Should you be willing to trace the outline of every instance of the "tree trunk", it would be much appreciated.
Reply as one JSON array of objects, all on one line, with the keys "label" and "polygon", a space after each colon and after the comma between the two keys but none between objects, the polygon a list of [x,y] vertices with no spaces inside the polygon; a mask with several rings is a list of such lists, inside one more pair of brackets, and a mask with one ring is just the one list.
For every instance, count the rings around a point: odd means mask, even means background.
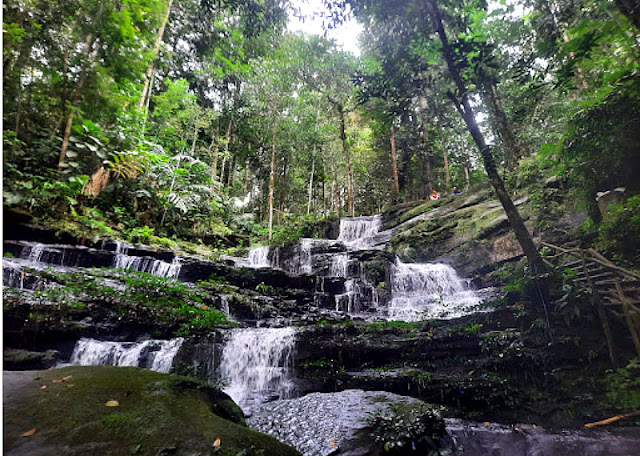
[{"label": "tree trunk", "polygon": [[[83,67],[80,74],[75,90],[75,97],[69,108],[69,113],[67,119],[62,145],[58,162],[58,171],[61,171],[65,160],[70,138],[73,121],[75,115],[80,101],[81,91],[88,77],[89,68],[92,64],[98,52],[98,46],[90,53],[91,48],[95,42],[95,38],[93,33],[89,33],[85,39],[82,54]],[[101,2],[99,9],[93,22],[97,24],[103,11],[103,6]]]},{"label": "tree trunk", "polygon": [[269,190],[268,197],[269,226],[268,233],[268,237],[270,241],[272,239],[273,223],[274,182],[275,172],[275,163],[276,141],[276,124],[275,119],[272,126],[272,150],[270,166]]},{"label": "tree trunk", "polygon": [[394,129],[393,124],[390,128],[391,134],[390,138],[391,146],[392,165],[393,171],[394,182],[395,186],[396,194],[400,194],[397,167],[396,153],[395,142]]},{"label": "tree trunk", "polygon": [[447,192],[451,191],[450,190],[450,172],[448,162],[448,155],[447,150],[444,143],[444,139],[443,134],[441,129],[440,132],[440,143],[443,154],[444,161],[445,175],[445,187]]},{"label": "tree trunk", "polygon": [[311,207],[313,190],[313,184],[315,169],[316,148],[316,144],[315,143],[313,148],[312,163],[312,167],[309,181],[308,192],[308,194],[307,215],[310,215],[310,211]]},{"label": "tree trunk", "polygon": [[283,217],[285,206],[286,192],[287,188],[288,172],[290,154],[285,155],[285,162],[283,168],[282,178],[280,182],[279,201],[278,208],[277,221],[278,225],[281,225],[283,221]]},{"label": "tree trunk", "polygon": [[495,127],[504,149],[505,155],[505,169],[510,170],[515,168],[520,158],[524,157],[524,151],[516,137],[513,133],[513,130],[502,105],[495,82],[491,81],[487,81],[484,92],[487,103],[494,122]]},{"label": "tree trunk", "polygon": [[248,179],[249,163],[249,159],[248,157],[245,161],[244,172],[243,192],[243,195],[246,195],[247,191]]},{"label": "tree trunk", "polygon": [[353,184],[349,153],[347,145],[346,131],[345,126],[345,115],[344,108],[339,104],[338,109],[340,117],[340,136],[343,148],[345,159],[345,163],[347,178],[348,202],[348,211],[350,216],[353,217],[354,215]]},{"label": "tree trunk", "polygon": [[463,167],[464,171],[465,179],[466,186],[465,184],[465,191],[468,191],[470,187],[470,182],[469,169],[466,163]]},{"label": "tree trunk", "polygon": [[[447,37],[440,12],[435,0],[428,0],[429,10],[442,46],[442,52],[451,76],[460,96],[459,101],[454,94],[449,94],[457,110],[465,122],[470,133],[480,152],[490,182],[505,211],[513,231],[524,253],[528,260],[534,276],[546,273],[546,267],[518,211],[505,188],[504,183],[497,170],[490,147],[487,145],[475,119],[475,114],[469,102],[467,88],[456,65],[456,57]],[[543,286],[542,293],[547,294],[547,288]]]},{"label": "tree trunk", "polygon": [[144,85],[140,99],[138,101],[138,110],[142,110],[144,106],[148,103],[147,99],[149,99],[152,91],[152,75],[154,71],[154,62],[158,55],[163,38],[164,31],[169,19],[171,9],[173,0],[168,0],[166,13],[159,28],[153,50],[153,56],[149,64],[146,69]]}]

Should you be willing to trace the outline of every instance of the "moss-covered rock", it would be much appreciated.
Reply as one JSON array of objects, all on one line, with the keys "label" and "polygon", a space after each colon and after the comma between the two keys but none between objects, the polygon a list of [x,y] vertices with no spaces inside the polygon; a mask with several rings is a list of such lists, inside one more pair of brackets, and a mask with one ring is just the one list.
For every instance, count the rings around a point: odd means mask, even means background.
[{"label": "moss-covered rock", "polygon": [[[92,367],[70,367],[45,371],[5,373],[4,434],[4,455],[85,455],[89,454],[112,455],[134,454],[145,455],[169,454],[174,455],[298,455],[296,451],[272,438],[246,428],[241,411],[226,394],[203,383],[175,375],[162,374],[136,368]],[[24,437],[20,435],[32,429],[36,432]],[[117,401],[117,406],[107,406],[107,401]]]}]

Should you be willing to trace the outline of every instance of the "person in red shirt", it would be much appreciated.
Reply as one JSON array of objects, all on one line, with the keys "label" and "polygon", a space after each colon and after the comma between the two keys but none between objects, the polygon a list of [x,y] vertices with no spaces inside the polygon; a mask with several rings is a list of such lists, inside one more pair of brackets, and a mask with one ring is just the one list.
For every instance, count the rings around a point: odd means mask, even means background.
[{"label": "person in red shirt", "polygon": [[429,194],[429,199],[432,200],[437,200],[440,198],[440,194],[438,193],[436,189],[433,189],[430,195]]}]

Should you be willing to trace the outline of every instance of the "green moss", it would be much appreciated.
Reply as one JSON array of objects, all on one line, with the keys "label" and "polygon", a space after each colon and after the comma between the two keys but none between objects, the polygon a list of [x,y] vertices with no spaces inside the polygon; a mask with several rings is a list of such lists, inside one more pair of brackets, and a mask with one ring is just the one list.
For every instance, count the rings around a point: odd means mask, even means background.
[{"label": "green moss", "polygon": [[[150,455],[160,454],[163,449],[175,448],[171,454],[211,454],[235,456],[241,452],[247,455],[297,455],[297,452],[272,438],[251,430],[242,425],[240,411],[227,396],[208,386],[179,376],[162,374],[136,368],[90,367],[72,367],[45,371],[38,380],[26,385],[20,400],[5,403],[4,449],[18,455],[22,444],[50,447],[55,450],[45,454],[83,455],[91,453],[105,455],[133,454]],[[20,433],[35,427],[37,433],[27,440]],[[118,401],[119,407],[106,407],[105,403],[112,400]],[[216,452],[212,445],[219,438],[221,447]],[[239,421],[235,423],[221,416]],[[47,389],[41,389],[39,385],[46,385]]]}]

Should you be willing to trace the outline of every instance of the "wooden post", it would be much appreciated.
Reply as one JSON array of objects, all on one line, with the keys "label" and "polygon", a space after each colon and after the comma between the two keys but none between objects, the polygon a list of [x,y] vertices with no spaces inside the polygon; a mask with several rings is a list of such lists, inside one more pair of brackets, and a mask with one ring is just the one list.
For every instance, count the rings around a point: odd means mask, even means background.
[{"label": "wooden post", "polygon": [[622,305],[626,322],[628,327],[638,355],[640,355],[640,339],[634,321],[631,311],[628,298],[624,294],[622,287],[618,279],[615,279],[616,290]]},{"label": "wooden post", "polygon": [[607,342],[610,360],[611,360],[613,367],[617,367],[617,362],[610,328],[606,313],[597,290],[589,274],[584,252],[581,248],[580,253],[584,274],[593,294],[598,314],[601,321]]}]

